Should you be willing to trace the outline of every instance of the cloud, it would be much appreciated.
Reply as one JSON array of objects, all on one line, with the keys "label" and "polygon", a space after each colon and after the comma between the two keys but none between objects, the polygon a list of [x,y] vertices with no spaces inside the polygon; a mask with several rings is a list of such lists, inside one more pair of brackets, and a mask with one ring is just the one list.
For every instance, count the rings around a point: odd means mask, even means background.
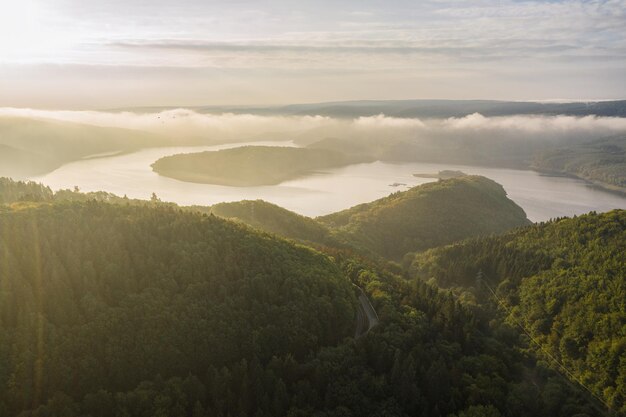
[{"label": "cloud", "polygon": [[370,129],[374,128],[379,129],[421,129],[427,127],[419,118],[405,118],[389,117],[382,114],[376,116],[360,117],[353,121],[353,125],[358,129]]},{"label": "cloud", "polygon": [[582,135],[587,134],[595,136],[609,134],[626,131],[626,118],[587,116],[581,117],[558,115],[560,116],[524,116],[486,117],[478,113],[476,113],[460,118],[449,118],[442,122],[441,126],[446,130],[463,132],[478,131],[494,134],[498,132],[516,132],[521,134],[559,136],[571,134]]},{"label": "cloud", "polygon": [[0,116],[27,117],[38,119],[47,119],[100,126],[124,128],[152,132],[167,136],[175,143],[182,143],[191,141],[207,143],[229,141],[243,141],[256,138],[265,139],[274,133],[278,140],[287,139],[294,134],[316,128],[340,124],[340,122],[323,116],[264,116],[252,114],[236,114],[230,113],[206,114],[183,108],[152,112],[61,111],[51,110],[0,108]]}]

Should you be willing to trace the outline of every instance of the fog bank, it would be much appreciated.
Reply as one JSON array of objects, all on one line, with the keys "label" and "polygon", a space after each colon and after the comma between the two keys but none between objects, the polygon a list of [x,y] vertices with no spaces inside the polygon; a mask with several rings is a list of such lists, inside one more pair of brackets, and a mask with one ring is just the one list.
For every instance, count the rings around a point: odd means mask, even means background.
[{"label": "fog bank", "polygon": [[517,116],[487,117],[477,113],[458,118],[434,119],[400,118],[382,115],[344,119],[322,116],[274,116],[229,113],[213,114],[200,113],[189,109],[174,109],[151,113],[90,111],[55,111],[30,109],[0,108],[0,117],[18,117],[53,120],[109,127],[118,127],[152,132],[166,136],[175,144],[265,140],[295,140],[306,143],[327,138],[345,138],[356,139],[363,138],[383,140],[387,138],[414,140],[427,139],[462,139],[475,138],[496,140],[501,139],[527,141],[559,141],[592,139],[626,132],[626,118],[524,115]]}]

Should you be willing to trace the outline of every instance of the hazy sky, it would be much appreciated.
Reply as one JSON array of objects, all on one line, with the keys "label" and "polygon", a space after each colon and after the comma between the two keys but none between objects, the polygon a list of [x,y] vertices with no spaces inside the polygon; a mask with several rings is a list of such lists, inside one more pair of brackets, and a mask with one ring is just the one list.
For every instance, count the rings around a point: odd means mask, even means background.
[{"label": "hazy sky", "polygon": [[263,104],[356,99],[449,98],[542,99],[605,99],[626,97],[626,0],[589,1],[441,0],[333,1],[97,0],[0,0],[0,105],[58,108],[97,108],[150,105]]}]

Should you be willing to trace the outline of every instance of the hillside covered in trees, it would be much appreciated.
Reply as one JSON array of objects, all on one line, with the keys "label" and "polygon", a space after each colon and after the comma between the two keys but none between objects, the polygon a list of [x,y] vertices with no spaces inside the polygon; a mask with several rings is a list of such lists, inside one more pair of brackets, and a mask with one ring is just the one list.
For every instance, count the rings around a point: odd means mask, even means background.
[{"label": "hillside covered in trees", "polygon": [[423,250],[469,237],[497,233],[528,224],[524,211],[508,198],[500,185],[486,178],[469,176],[421,185],[406,191],[393,193],[388,197],[315,219],[300,215],[273,204],[258,200],[223,203],[208,207],[195,206],[187,208],[246,223],[257,229],[284,237],[315,245],[349,248],[364,255],[378,256],[396,261],[406,253]]},{"label": "hillside covered in trees", "polygon": [[622,415],[626,413],[626,280],[626,210],[617,210],[602,214],[590,214],[571,219],[566,218],[517,230],[499,237],[481,238],[419,254],[412,260],[412,273],[424,280],[434,279],[439,286],[469,291],[469,298],[480,303],[490,301],[499,304],[502,312],[510,323],[518,323],[539,345],[533,345],[538,355],[551,364],[562,363],[575,380],[586,386],[607,405]]},{"label": "hillside covered in trees", "polygon": [[406,191],[394,193],[387,197],[316,219],[333,230],[336,238],[390,259],[399,259],[407,253],[418,251],[454,242],[468,237],[502,232],[513,228],[530,224],[523,210],[507,197],[503,187],[488,178],[477,176],[467,176],[422,185]]},{"label": "hillside covered in trees", "polygon": [[[493,323],[481,310],[467,308],[425,283],[412,283],[367,262],[355,261],[339,250],[323,254],[265,235],[216,217],[187,212],[157,203],[128,205],[94,202],[18,203],[0,208],[0,251],[4,259],[0,273],[0,327],[3,337],[0,347],[0,416],[94,416],[305,416],[416,415],[567,416],[575,414],[601,415],[579,392],[567,386],[560,377],[523,355],[515,332],[504,324]],[[361,339],[352,339],[356,298],[353,283],[365,289],[379,313],[381,324]]]},{"label": "hillside covered in trees", "polygon": [[593,141],[575,146],[543,152],[534,159],[534,167],[538,170],[550,173],[572,175],[589,181],[606,188],[626,193],[626,136],[617,136]]},{"label": "hillside covered in trees", "polygon": [[[446,281],[408,280],[396,266],[364,258],[347,247],[317,244],[322,253],[217,217],[212,208],[182,208],[158,201],[131,200],[107,194],[64,190],[53,194],[44,186],[5,180],[0,190],[6,204],[0,206],[0,334],[0,416],[40,417],[197,416],[423,416],[458,417],[481,416],[605,416],[604,407],[566,378],[536,350],[521,330],[478,292],[459,301],[455,292],[438,290],[433,281],[447,287]],[[615,330],[625,314],[610,307],[620,304],[620,288],[611,280],[621,274],[618,232],[624,230],[623,212],[614,212],[586,225],[583,218],[559,221],[569,227],[544,234],[550,225],[528,226],[499,237],[477,239],[469,242],[510,242],[526,236],[527,257],[516,258],[517,251],[495,253],[504,266],[537,265],[536,272],[551,265],[549,256],[563,256],[563,268],[576,264],[578,255],[590,261],[607,259],[606,268],[594,268],[602,289],[595,288],[590,275],[583,289],[601,310],[578,310],[577,331],[570,332],[564,346],[580,354],[588,336],[584,319]],[[274,224],[265,218],[286,217],[273,231],[303,242],[311,235],[326,239],[325,226],[264,202],[244,202],[213,206],[223,215],[260,220],[259,229]],[[466,243],[425,252],[417,257],[410,274],[438,278],[434,271],[445,270],[446,253],[454,248],[470,247]],[[354,339],[358,287],[363,289],[379,315],[380,324],[364,335]],[[594,359],[606,361],[602,382],[620,375],[620,343],[594,347]],[[576,236],[576,231],[582,233],[570,256],[567,247],[547,244],[558,237]],[[469,249],[458,260],[473,278],[477,275]],[[489,250],[480,258],[485,281],[491,276]],[[502,297],[516,297],[516,283],[497,288]],[[541,326],[552,310],[538,309],[532,325]],[[533,298],[555,295],[548,285]],[[621,391],[614,389],[611,399],[616,405]],[[525,313],[521,304],[515,318],[520,321]],[[605,288],[617,291],[612,299]],[[605,240],[594,240],[595,232]],[[574,268],[568,274],[582,273]]]},{"label": "hillside covered in trees", "polygon": [[272,185],[309,174],[322,169],[332,168],[346,165],[352,163],[354,159],[345,154],[329,150],[286,147],[254,146],[245,146],[215,151],[209,151],[197,153],[172,155],[157,160],[152,166],[154,171],[161,175],[188,182],[205,183],[234,186],[249,186]]},{"label": "hillside covered in trees", "polygon": [[80,399],[101,389],[129,391],[142,381],[156,377],[186,376],[189,372],[229,366],[242,360],[267,362],[274,356],[289,356],[300,360],[323,345],[333,345],[354,331],[355,297],[352,286],[337,267],[324,256],[216,218],[187,213],[166,207],[126,207],[93,202],[84,204],[68,203],[18,206],[0,211],[0,251],[3,261],[0,270],[0,326],[3,338],[0,348],[0,402],[6,415],[16,415],[18,411],[44,403],[59,391]]}]

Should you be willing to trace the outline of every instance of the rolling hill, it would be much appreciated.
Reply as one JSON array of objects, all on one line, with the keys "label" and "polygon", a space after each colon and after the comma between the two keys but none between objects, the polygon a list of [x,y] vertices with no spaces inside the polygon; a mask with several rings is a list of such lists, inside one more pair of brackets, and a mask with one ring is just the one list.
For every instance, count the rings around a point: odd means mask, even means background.
[{"label": "rolling hill", "polygon": [[413,259],[411,267],[413,275],[425,280],[433,279],[440,286],[469,292],[469,298],[479,303],[492,302],[500,307],[502,313],[511,323],[520,325],[537,344],[531,344],[539,356],[556,368],[562,363],[572,380],[589,388],[596,397],[619,415],[626,415],[626,251],[626,210],[617,210],[601,214],[592,213],[572,219],[566,218],[517,230],[501,236],[476,239],[419,254]]},{"label": "rolling hill", "polygon": [[[60,417],[81,416],[105,417],[130,416],[349,416],[485,416],[542,417],[605,414],[584,393],[528,354],[525,341],[513,327],[498,318],[487,305],[469,305],[423,281],[410,281],[388,270],[385,263],[354,257],[351,251],[328,247],[321,253],[211,215],[202,214],[157,201],[144,202],[112,196],[106,193],[52,192],[36,184],[3,180],[0,195],[8,204],[0,204],[0,416]],[[220,212],[263,220],[286,216],[285,222],[276,221],[275,230],[303,237],[325,230],[306,219],[260,201],[220,206]],[[355,339],[357,294],[367,294],[379,318],[379,324],[364,336]],[[267,212],[262,217],[251,216],[253,206]]]},{"label": "rolling hill", "polygon": [[12,415],[25,408],[37,407],[55,396],[56,391],[70,393],[77,399],[101,389],[124,391],[132,389],[143,380],[160,376],[167,378],[229,366],[242,360],[268,362],[275,356],[302,358],[325,345],[338,343],[343,337],[353,334],[356,299],[351,283],[325,256],[214,217],[185,212],[163,206],[124,206],[92,202],[86,203],[29,204],[0,209],[0,250],[4,259],[0,273],[0,327],[3,337],[0,346],[0,404]]},{"label": "rolling hill", "polygon": [[398,260],[408,253],[443,245],[472,236],[500,233],[513,228],[530,224],[523,210],[507,197],[503,187],[488,178],[476,176],[467,176],[422,185],[403,192],[398,192],[370,203],[361,204],[346,210],[317,218],[318,221],[333,230],[334,236],[340,240],[387,258]]}]

